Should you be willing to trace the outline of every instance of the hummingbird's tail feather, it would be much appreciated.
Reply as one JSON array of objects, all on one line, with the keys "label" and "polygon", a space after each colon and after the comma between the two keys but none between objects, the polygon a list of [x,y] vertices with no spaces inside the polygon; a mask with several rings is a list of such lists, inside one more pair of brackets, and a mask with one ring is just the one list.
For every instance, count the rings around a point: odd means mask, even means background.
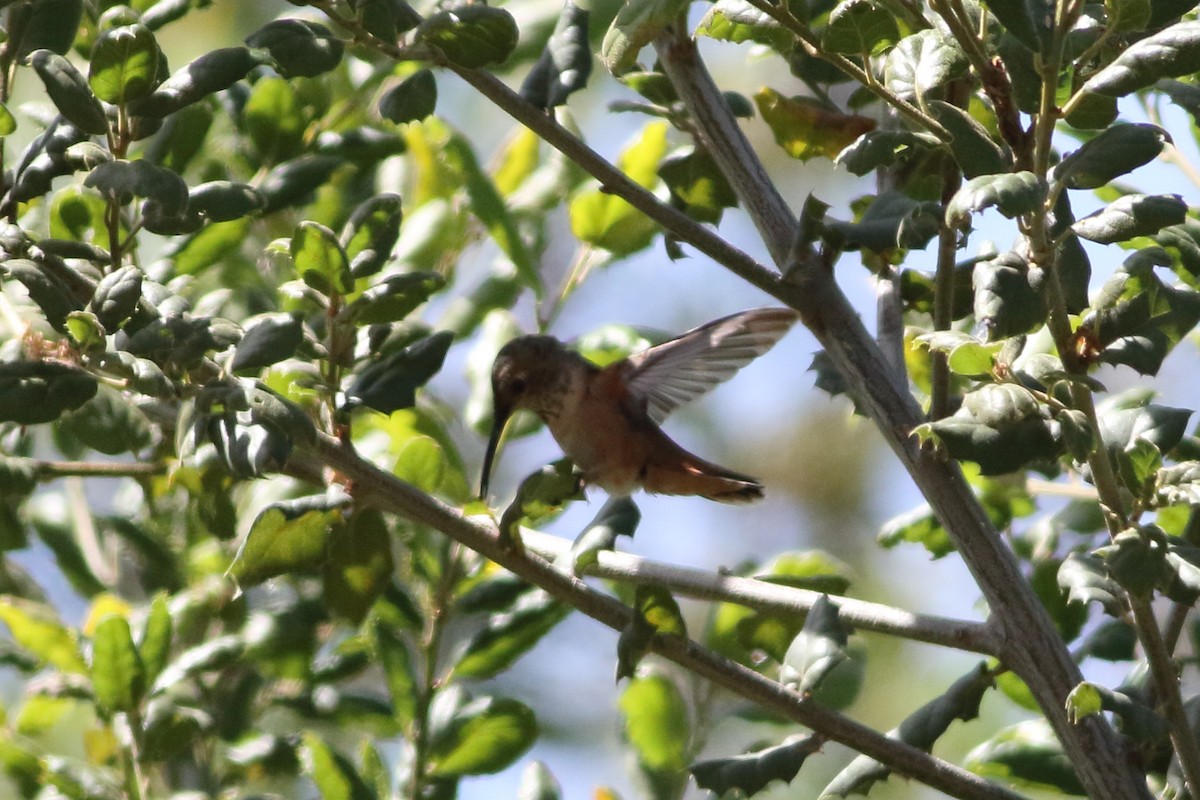
[{"label": "hummingbird's tail feather", "polygon": [[755,478],[731,471],[689,454],[686,460],[669,465],[647,464],[643,485],[646,491],[657,494],[700,496],[714,501],[733,504],[749,503],[763,498],[763,484]]}]

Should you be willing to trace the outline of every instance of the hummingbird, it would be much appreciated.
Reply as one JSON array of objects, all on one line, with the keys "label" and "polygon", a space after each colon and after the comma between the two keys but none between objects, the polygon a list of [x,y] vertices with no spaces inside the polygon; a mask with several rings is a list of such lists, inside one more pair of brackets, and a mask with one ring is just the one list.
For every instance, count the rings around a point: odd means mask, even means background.
[{"label": "hummingbird", "polygon": [[492,465],[507,419],[518,409],[529,409],[542,419],[566,455],[582,472],[585,485],[597,485],[612,497],[627,497],[640,488],[654,494],[695,495],[726,503],[746,503],[763,497],[763,485],[757,479],[726,469],[690,453],[665,434],[660,425],[674,409],[708,392],[776,344],[799,318],[796,312],[787,308],[759,308],[721,318],[602,368],[595,365],[551,335],[526,335],[511,340],[497,353],[492,372],[494,421],[483,464],[480,497],[486,497]]}]

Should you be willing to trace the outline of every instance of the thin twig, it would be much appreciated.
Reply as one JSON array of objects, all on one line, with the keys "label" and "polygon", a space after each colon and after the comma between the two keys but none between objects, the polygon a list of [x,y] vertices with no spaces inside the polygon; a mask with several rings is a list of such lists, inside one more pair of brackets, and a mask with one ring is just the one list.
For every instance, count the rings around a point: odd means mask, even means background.
[{"label": "thin twig", "polygon": [[[705,600],[733,603],[760,611],[804,616],[821,597],[822,593],[778,584],[752,578],[724,575],[655,561],[616,551],[604,551],[597,554],[599,560],[583,570],[583,574],[619,582],[662,586],[679,595]],[[839,618],[858,629],[898,636],[910,640],[949,647],[985,655],[999,655],[1001,642],[994,630],[984,623],[918,614],[890,606],[844,597],[835,597]],[[551,561],[570,549],[570,541],[534,530],[522,530],[522,541],[527,547]]]}]

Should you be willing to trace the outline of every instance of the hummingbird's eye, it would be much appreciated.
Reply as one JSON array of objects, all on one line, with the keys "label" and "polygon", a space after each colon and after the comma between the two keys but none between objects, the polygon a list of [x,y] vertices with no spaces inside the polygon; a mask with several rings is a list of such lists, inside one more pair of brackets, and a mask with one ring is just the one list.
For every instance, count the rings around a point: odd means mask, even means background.
[{"label": "hummingbird's eye", "polygon": [[524,378],[514,378],[510,384],[510,389],[514,395],[518,395],[523,394],[526,388],[526,382]]}]

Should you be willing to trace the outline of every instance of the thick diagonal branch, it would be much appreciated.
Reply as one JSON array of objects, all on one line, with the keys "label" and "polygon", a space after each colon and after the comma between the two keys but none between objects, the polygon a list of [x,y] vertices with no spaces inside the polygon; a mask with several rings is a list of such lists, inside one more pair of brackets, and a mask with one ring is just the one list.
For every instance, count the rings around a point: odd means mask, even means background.
[{"label": "thick diagonal branch", "polygon": [[[804,253],[795,253],[777,262],[787,277],[771,293],[798,310],[849,386],[857,401],[866,409],[912,477],[956,545],[1006,635],[1002,658],[1028,685],[1057,734],[1092,800],[1150,798],[1146,785],[1111,728],[1095,716],[1076,724],[1067,718],[1064,699],[1083,678],[1047,614],[969,488],[957,465],[922,451],[912,433],[925,419],[907,388],[895,385],[886,361],[831,273]],[[758,156],[735,123],[722,96],[700,58],[694,43],[683,34],[666,34],[654,43],[663,67],[697,127],[698,133],[749,213],[755,214],[765,200],[770,207],[784,202],[772,186],[764,185]],[[775,223],[792,215],[786,208],[771,208],[768,218],[755,221],[758,229],[774,239],[766,244],[773,254],[788,248],[797,233]]]}]

